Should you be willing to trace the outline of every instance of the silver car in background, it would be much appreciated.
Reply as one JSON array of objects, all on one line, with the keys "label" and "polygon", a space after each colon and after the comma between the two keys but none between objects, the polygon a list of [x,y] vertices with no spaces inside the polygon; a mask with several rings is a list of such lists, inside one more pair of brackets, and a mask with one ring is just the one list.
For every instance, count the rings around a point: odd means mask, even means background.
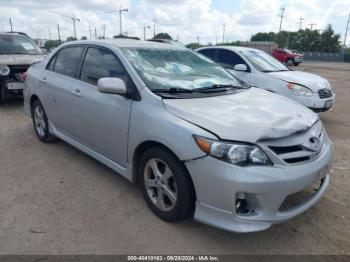
[{"label": "silver car in background", "polygon": [[[174,222],[189,218],[233,232],[251,232],[267,229],[273,224],[287,220],[307,210],[319,201],[328,188],[330,179],[329,172],[334,153],[333,146],[318,116],[308,109],[288,99],[261,89],[242,87],[236,79],[224,69],[205,57],[185,48],[161,43],[130,40],[105,40],[101,41],[76,41],[61,46],[44,61],[34,65],[29,70],[24,91],[26,112],[31,115],[37,138],[46,143],[58,137],[98,160],[129,180],[139,184],[149,208],[164,221]],[[307,197],[303,195],[299,202],[287,206],[289,196],[301,192],[313,185],[317,186]]]}]

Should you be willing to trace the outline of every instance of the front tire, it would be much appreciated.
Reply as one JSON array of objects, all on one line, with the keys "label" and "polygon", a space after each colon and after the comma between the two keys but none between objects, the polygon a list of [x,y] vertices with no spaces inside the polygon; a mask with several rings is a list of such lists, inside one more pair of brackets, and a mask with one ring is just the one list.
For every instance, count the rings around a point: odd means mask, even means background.
[{"label": "front tire", "polygon": [[161,147],[153,147],[144,152],[140,159],[138,172],[141,189],[147,204],[154,214],[163,220],[169,222],[177,222],[193,216],[195,205],[195,195],[193,185],[189,175],[184,165],[178,160],[176,156],[171,153],[167,150]]},{"label": "front tire", "polygon": [[287,59],[286,63],[288,67],[289,66],[293,66],[294,64],[294,59]]},{"label": "front tire", "polygon": [[55,137],[50,134],[49,132],[49,128],[48,119],[45,111],[40,101],[36,99],[33,103],[32,108],[32,118],[34,130],[39,140],[46,143],[55,140]]}]

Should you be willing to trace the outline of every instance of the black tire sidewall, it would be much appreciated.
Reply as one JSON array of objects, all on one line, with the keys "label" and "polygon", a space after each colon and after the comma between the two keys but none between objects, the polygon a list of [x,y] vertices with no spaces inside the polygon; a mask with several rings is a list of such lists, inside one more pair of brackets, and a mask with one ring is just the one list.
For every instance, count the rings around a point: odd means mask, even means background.
[{"label": "black tire sidewall", "polygon": [[[48,122],[47,116],[45,111],[40,101],[38,100],[37,100],[33,102],[31,114],[32,114],[32,120],[35,133],[39,140],[43,142],[48,142],[50,139],[49,127]],[[43,115],[46,127],[44,136],[41,136],[37,131],[35,123],[34,116],[35,109],[36,107],[40,107],[43,113]]]},{"label": "black tire sidewall", "polygon": [[[289,66],[293,66],[295,62],[294,63],[294,59],[287,59],[286,64]],[[290,61],[290,65],[289,63]]]},{"label": "black tire sidewall", "polygon": [[[138,171],[138,180],[144,197],[147,204],[154,214],[155,214],[160,218],[168,222],[175,222],[183,220],[187,218],[193,217],[194,210],[195,204],[195,195],[193,185],[188,173],[183,163],[178,160],[176,156],[165,149],[160,147],[154,147],[144,152],[140,159]],[[166,163],[169,167],[172,170],[177,187],[177,202],[174,208],[170,211],[162,211],[157,208],[153,203],[149,197],[145,187],[144,180],[144,168],[147,162],[152,158],[156,158],[160,159]]]}]

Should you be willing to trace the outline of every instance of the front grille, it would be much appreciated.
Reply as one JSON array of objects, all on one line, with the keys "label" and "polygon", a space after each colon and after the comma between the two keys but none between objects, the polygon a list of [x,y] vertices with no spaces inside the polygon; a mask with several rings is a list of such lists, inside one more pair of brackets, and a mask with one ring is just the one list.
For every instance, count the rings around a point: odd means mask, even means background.
[{"label": "front grille", "polygon": [[315,153],[313,152],[305,149],[300,145],[294,145],[290,146],[280,146],[282,147],[276,146],[270,146],[269,148],[285,162],[290,164],[294,164],[303,162],[308,161],[313,154]]},{"label": "front grille", "polygon": [[327,98],[332,97],[332,91],[329,89],[324,88],[324,89],[319,90],[318,93],[319,97],[322,99],[323,99]]},{"label": "front grille", "polygon": [[[318,155],[320,151],[316,152],[300,144],[296,145],[284,146],[268,146],[270,150],[272,150],[280,159],[289,164],[297,164],[305,162],[309,160],[310,160]],[[321,147],[322,149],[323,141],[323,134],[321,131],[318,135],[319,140],[320,138]],[[312,139],[314,138],[310,138],[310,140]]]}]

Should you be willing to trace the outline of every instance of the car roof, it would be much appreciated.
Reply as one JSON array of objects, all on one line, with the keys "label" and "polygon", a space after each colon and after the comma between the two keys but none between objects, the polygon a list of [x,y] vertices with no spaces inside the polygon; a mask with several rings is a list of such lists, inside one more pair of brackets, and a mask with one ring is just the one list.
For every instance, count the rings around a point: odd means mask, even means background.
[{"label": "car roof", "polygon": [[175,49],[181,50],[186,49],[175,45],[170,44],[151,41],[136,40],[130,39],[109,39],[105,40],[88,40],[72,41],[64,44],[64,46],[75,45],[83,44],[86,45],[96,45],[108,47],[112,47],[123,48],[127,47],[132,48],[147,48],[154,49],[152,48],[159,49]]},{"label": "car roof", "polygon": [[0,32],[0,35],[7,35],[12,36],[14,35],[19,36],[30,37],[26,34],[21,32]]},{"label": "car roof", "polygon": [[260,50],[252,48],[247,47],[235,46],[210,46],[206,47],[203,47],[196,50],[197,51],[208,49],[222,49],[234,51],[238,52],[241,51],[256,51],[256,50],[260,51]]}]

